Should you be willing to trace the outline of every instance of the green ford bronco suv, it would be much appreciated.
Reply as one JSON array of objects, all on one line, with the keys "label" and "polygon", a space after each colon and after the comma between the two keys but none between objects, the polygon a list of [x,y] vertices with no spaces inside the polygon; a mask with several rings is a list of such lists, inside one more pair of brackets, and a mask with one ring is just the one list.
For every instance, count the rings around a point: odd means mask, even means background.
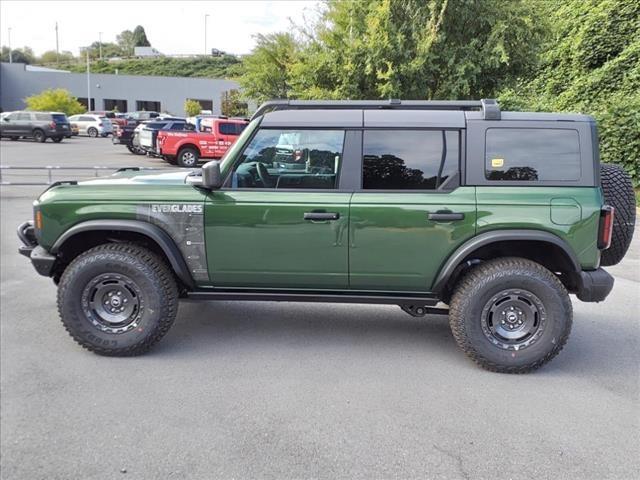
[{"label": "green ford bronco suv", "polygon": [[633,190],[628,176],[619,168],[600,164],[596,125],[589,115],[501,112],[495,101],[273,101],[261,106],[246,129],[221,161],[208,162],[201,169],[149,171],[128,167],[107,178],[55,183],[34,202],[34,220],[19,226],[20,252],[29,257],[38,273],[51,277],[58,286],[58,309],[65,328],[80,345],[100,355],[136,355],[146,351],[166,334],[175,319],[179,299],[284,301],[395,304],[411,315],[448,314],[455,341],[472,360],[491,371],[521,373],[536,369],[555,356],[566,343],[573,322],[570,292],[586,303],[604,301],[615,281],[602,267],[620,262],[630,244],[635,221]]}]

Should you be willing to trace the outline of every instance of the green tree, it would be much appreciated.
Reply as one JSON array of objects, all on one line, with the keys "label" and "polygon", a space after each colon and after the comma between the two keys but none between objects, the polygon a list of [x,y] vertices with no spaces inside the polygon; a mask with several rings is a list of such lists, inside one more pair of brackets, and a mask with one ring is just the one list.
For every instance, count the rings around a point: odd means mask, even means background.
[{"label": "green tree", "polygon": [[636,186],[640,181],[640,84],[640,3],[623,0],[570,0],[552,3],[553,8],[548,12],[553,29],[541,57],[540,67],[533,75],[524,79],[515,87],[505,89],[499,97],[503,106],[511,109],[579,112],[593,115],[599,123],[601,161],[620,164],[631,174]]},{"label": "green tree", "polygon": [[125,56],[133,55],[135,43],[134,38],[134,33],[130,30],[125,30],[116,36],[116,41],[121,50]]},{"label": "green tree", "polygon": [[258,37],[257,46],[246,59],[241,83],[247,95],[260,100],[267,98],[398,98],[412,99],[453,98],[462,99],[488,96],[500,88],[514,83],[517,78],[527,74],[534,67],[546,24],[529,1],[520,0],[362,0],[356,2],[327,0],[323,13],[316,25],[300,27],[296,37],[290,34],[276,34]]},{"label": "green tree", "polygon": [[195,100],[189,99],[187,99],[184,104],[184,110],[187,116],[193,116],[197,115],[201,112],[202,108],[200,104],[200,103]]},{"label": "green tree", "polygon": [[78,101],[76,97],[73,97],[69,91],[64,89],[47,89],[38,94],[28,97],[24,100],[29,110],[40,111],[58,111],[63,112],[68,115],[73,115],[85,112],[85,109]]},{"label": "green tree", "polygon": [[248,107],[247,102],[243,101],[241,93],[236,89],[232,89],[227,91],[223,92],[221,102],[221,108],[222,114],[231,117],[246,117],[248,114]]},{"label": "green tree", "polygon": [[256,46],[244,60],[244,73],[240,79],[245,95],[250,98],[260,101],[276,98],[289,98],[291,91],[290,81],[291,68],[299,51],[296,40],[290,33],[276,33],[267,35],[257,34],[256,39]]},{"label": "green tree", "polygon": [[67,51],[63,51],[58,53],[54,50],[50,50],[45,52],[41,55],[39,59],[39,63],[50,64],[60,62],[69,62],[74,60],[74,56],[73,56],[72,52]]},{"label": "green tree", "polygon": [[133,34],[133,47],[146,46],[152,46],[147,38],[144,28],[140,25],[135,27]]},{"label": "green tree", "polygon": [[[33,50],[29,47],[25,46],[24,48],[11,49],[11,60],[15,63],[20,63],[31,64],[35,62],[35,56]],[[9,52],[9,48],[3,45],[0,60],[3,62],[9,62],[10,58]]]}]

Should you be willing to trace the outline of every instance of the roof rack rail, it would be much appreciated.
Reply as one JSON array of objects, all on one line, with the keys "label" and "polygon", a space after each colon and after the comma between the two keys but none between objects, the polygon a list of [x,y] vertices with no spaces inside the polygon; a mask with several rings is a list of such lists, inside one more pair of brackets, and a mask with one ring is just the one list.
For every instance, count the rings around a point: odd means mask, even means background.
[{"label": "roof rack rail", "polygon": [[501,116],[499,105],[495,99],[468,100],[410,100],[390,99],[386,101],[382,100],[273,100],[262,103],[252,116],[251,120],[270,112],[278,110],[313,109],[388,109],[411,110],[458,110],[462,111],[479,110],[483,111],[483,118],[487,120],[499,120]]}]

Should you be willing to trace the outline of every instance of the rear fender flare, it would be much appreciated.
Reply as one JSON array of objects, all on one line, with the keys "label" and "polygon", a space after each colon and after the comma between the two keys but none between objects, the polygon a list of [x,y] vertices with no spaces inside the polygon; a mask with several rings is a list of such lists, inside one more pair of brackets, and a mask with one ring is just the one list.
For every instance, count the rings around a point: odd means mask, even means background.
[{"label": "rear fender flare", "polygon": [[549,232],[534,230],[497,230],[483,233],[472,238],[459,247],[446,261],[440,269],[433,286],[432,291],[439,294],[445,290],[447,283],[457,267],[467,257],[480,248],[493,243],[505,241],[537,241],[550,243],[560,248],[566,255],[573,267],[574,273],[579,274],[582,270],[579,262],[573,250],[568,243],[556,235]]}]

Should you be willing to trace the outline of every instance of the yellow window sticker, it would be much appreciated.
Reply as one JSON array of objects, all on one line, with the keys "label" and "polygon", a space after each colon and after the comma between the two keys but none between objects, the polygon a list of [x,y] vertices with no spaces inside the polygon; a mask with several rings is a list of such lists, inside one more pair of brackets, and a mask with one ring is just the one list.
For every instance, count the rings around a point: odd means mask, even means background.
[{"label": "yellow window sticker", "polygon": [[491,164],[492,168],[500,168],[504,166],[504,159],[500,158],[494,158],[491,160]]}]

